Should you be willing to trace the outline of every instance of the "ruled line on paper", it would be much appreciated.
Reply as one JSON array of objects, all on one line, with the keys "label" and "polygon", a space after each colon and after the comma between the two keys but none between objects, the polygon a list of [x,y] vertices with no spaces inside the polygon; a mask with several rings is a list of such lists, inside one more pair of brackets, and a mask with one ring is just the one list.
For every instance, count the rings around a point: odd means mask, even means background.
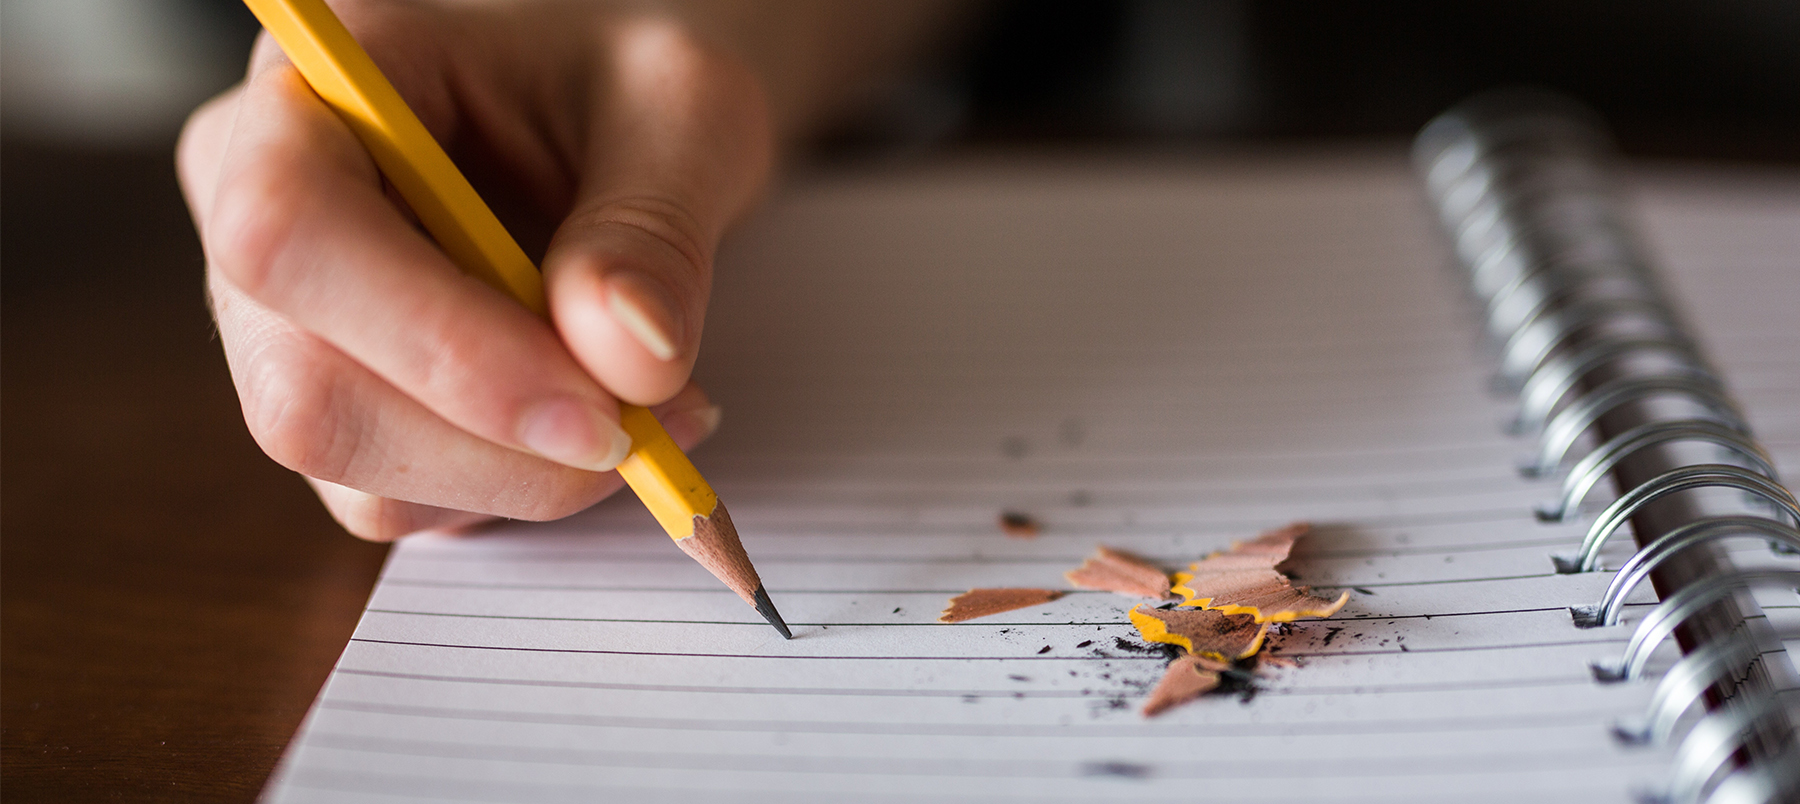
[{"label": "ruled line on paper", "polygon": [[[591,622],[706,625],[737,626],[749,621],[694,620],[690,619],[562,617],[482,614],[438,611],[413,611],[371,607],[365,610],[371,613],[417,616]],[[1013,622],[985,618],[980,622],[951,623],[927,622],[847,622],[813,623],[794,621],[792,625],[844,627],[1022,627],[1045,628],[1102,625],[1129,626],[1129,620],[1066,622],[1023,621]],[[1443,613],[1375,616],[1355,622],[1362,623],[1416,619],[1445,619],[1449,618],[1567,611],[1566,607],[1544,607],[1496,610],[1458,611]],[[1303,621],[1299,627],[1317,624]],[[1628,608],[1647,604],[1626,604]]]},{"label": "ruled line on paper", "polygon": [[[567,764],[600,767],[628,767],[697,770],[753,770],[788,773],[824,773],[858,775],[1020,777],[1037,779],[1081,777],[1081,766],[1061,760],[976,762],[951,760],[926,761],[890,758],[853,757],[794,758],[763,754],[713,754],[576,750],[542,747],[370,738],[357,735],[322,733],[320,747],[393,754],[535,764]],[[1407,772],[1407,766],[1419,764],[1413,756],[1359,758],[1350,762],[1303,758],[1240,758],[1223,774],[1215,763],[1167,763],[1159,768],[1158,777],[1169,779],[1259,779],[1300,765],[1322,771],[1325,777],[1355,778]],[[1448,775],[1516,771],[1592,763],[1594,756],[1555,752],[1495,752],[1456,758],[1436,757],[1432,773]]]},{"label": "ruled line on paper", "polygon": [[[1118,524],[1113,526],[1093,525],[1088,532],[1097,536],[1115,534],[1122,537],[1157,535],[1176,533],[1194,537],[1215,536],[1221,539],[1242,538],[1274,523],[1270,519],[1198,521],[1176,518]],[[1528,503],[1500,508],[1421,514],[1381,514],[1342,520],[1366,530],[1443,525],[1523,524],[1528,512]],[[826,533],[852,538],[860,536],[886,537],[894,535],[893,529],[899,527],[918,535],[971,535],[967,525],[906,522],[872,526],[862,523],[831,523],[766,521],[758,522],[753,534],[763,531],[780,531],[792,535]],[[1533,503],[1549,493],[1545,492],[1532,497]],[[547,527],[555,528],[559,523],[548,523]]]},{"label": "ruled line on paper", "polygon": [[[1381,515],[1345,520],[1364,530],[1440,525],[1525,524],[1526,508],[1522,505],[1505,508],[1412,516],[1400,515]],[[1224,523],[1172,520],[1123,524],[1116,527],[1093,526],[1092,535],[1114,534],[1125,537],[1174,534],[1200,536],[1216,535],[1222,539],[1254,532],[1256,527],[1266,527],[1271,523],[1267,520]],[[784,528],[782,522],[765,524],[770,529],[781,529],[795,536],[821,532],[850,537],[865,534],[875,536],[893,536],[892,528],[901,527],[921,535],[969,535],[967,526],[908,522],[884,527],[867,527],[847,522],[841,532],[833,524],[815,525],[810,524]],[[422,547],[427,553],[434,548]],[[556,527],[557,523],[549,523],[549,527]],[[759,523],[759,531],[765,523]]]},{"label": "ruled line on paper", "polygon": [[[1426,734],[1480,731],[1509,728],[1544,729],[1563,727],[1589,727],[1618,713],[1606,710],[1588,709],[1517,716],[1465,717],[1398,721],[1373,719],[1345,722],[1280,722],[1213,724],[1205,728],[1153,726],[1124,730],[1114,727],[1083,724],[995,725],[813,721],[741,721],[722,719],[651,718],[466,709],[448,707],[399,705],[370,701],[334,700],[320,703],[320,709],[432,719],[534,723],[642,730],[679,730],[721,732],[771,732],[996,738],[1001,737],[1040,738],[1050,740],[1102,736],[1146,736],[1163,739],[1182,737],[1233,738],[1255,736],[1282,736],[1301,726],[1306,736],[1365,734]],[[1604,750],[1612,747],[1598,741],[1595,748]]]},{"label": "ruled line on paper", "polygon": [[[458,650],[615,656],[634,656],[747,660],[810,661],[995,662],[1086,661],[1165,661],[1160,655],[1118,655],[1101,657],[1014,655],[991,656],[876,655],[837,654],[833,655],[722,653],[492,645],[418,642],[414,641],[353,637],[351,643]],[[1285,657],[1322,658],[1327,657],[1421,655],[1494,651],[1510,651],[1531,648],[1624,644],[1629,641],[1629,634],[1615,637],[1507,644],[1446,647],[1426,647],[1405,649],[1320,652],[1283,652]]]},{"label": "ruled line on paper", "polygon": [[[1433,484],[1417,481],[1375,481],[1356,486],[1320,487],[1213,487],[1201,482],[1160,480],[1134,485],[1119,481],[1103,484],[1088,483],[1082,490],[1092,494],[1107,494],[1126,489],[1137,495],[1160,493],[1180,494],[1200,506],[1208,497],[1230,497],[1233,503],[1282,502],[1300,496],[1315,504],[1328,503],[1340,495],[1361,500],[1376,492],[1404,489],[1404,496],[1395,495],[1393,499],[1418,504],[1519,494],[1518,490],[1494,485],[1504,475],[1477,483],[1458,480],[1445,482],[1440,485],[1456,487],[1439,490],[1425,488]],[[910,484],[903,487],[904,494],[922,496],[938,491],[954,491],[958,497],[988,499],[1012,491],[1042,491],[1043,482],[1008,481],[991,483],[975,482],[934,487],[928,484]],[[839,482],[821,483],[813,492],[850,494],[878,490],[896,491],[892,484],[859,483],[854,484]],[[755,484],[738,484],[740,491],[756,492]],[[1519,509],[1515,507],[1510,510],[1516,519]]]},{"label": "ruled line on paper", "polygon": [[[327,801],[345,793],[370,793],[383,796],[418,795],[434,800],[481,802],[509,802],[523,800],[572,801],[611,800],[678,801],[681,794],[666,787],[582,784],[537,784],[526,782],[487,782],[450,784],[440,776],[310,769],[289,784],[299,790],[319,790],[335,794]],[[1615,791],[1619,783],[1612,779],[1595,779],[1592,774],[1570,783],[1559,779],[1539,783],[1526,790],[1507,790],[1510,794],[1539,800],[1556,795],[1568,795],[1592,802],[1596,796]],[[981,804],[994,799],[989,795],[934,794],[923,797],[864,791],[856,793],[858,801],[870,804]],[[1032,801],[1089,804],[1096,801],[1129,801],[1141,798],[1141,791],[1133,790],[1088,791],[1074,796],[1035,790],[1030,797]],[[1333,800],[1353,804],[1433,804],[1443,800],[1443,791],[1419,796],[1357,795],[1334,796]],[[1250,790],[1230,792],[1234,801],[1269,803],[1305,804],[1317,799],[1316,795]],[[845,794],[838,792],[783,791],[784,802],[839,802]],[[1366,786],[1372,777],[1357,777]],[[739,795],[754,795],[762,791],[745,791]]]},{"label": "ruled line on paper", "polygon": [[[437,611],[413,611],[372,607],[365,610],[370,613],[411,616],[561,622],[624,623],[663,625],[743,626],[756,624],[749,620],[710,620],[688,619],[508,615]],[[952,623],[907,621],[865,622],[846,621],[824,622],[791,621],[789,625],[813,627],[854,628],[934,628],[953,627],[976,628],[1006,628],[1029,627],[1034,629],[1085,628],[1096,626],[1129,627],[1129,620],[1088,620],[1072,622],[1014,621],[984,619],[980,622]],[[1354,619],[1335,621],[1363,625],[1412,620],[1437,620],[1467,617],[1545,613],[1567,614],[1568,607],[1554,607],[1440,612],[1427,614],[1370,614]],[[1656,601],[1623,603],[1622,608],[1628,611],[1654,606]],[[1783,609],[1800,608],[1800,604],[1761,606],[1765,609]],[[1294,628],[1323,627],[1315,623],[1303,622]]]},{"label": "ruled line on paper", "polygon": [[[1093,696],[1078,690],[999,690],[898,688],[877,689],[720,686],[645,684],[407,673],[339,666],[333,673],[411,681],[533,687],[686,693],[868,697],[962,698],[970,696],[1019,699],[1051,697],[1083,698]],[[1314,687],[1287,685],[1272,685],[1259,694],[1280,695],[1351,695],[1420,692],[1432,693],[1592,684],[1591,673],[1576,672],[1565,675],[1461,682]]]},{"label": "ruled line on paper", "polygon": [[[704,587],[593,585],[554,584],[548,585],[504,584],[426,579],[384,578],[382,583],[397,586],[423,586],[480,589],[535,589],[544,590],[702,594],[733,594],[729,591]],[[1561,577],[1557,572],[1527,574],[1409,581],[1355,580],[1319,584],[1317,588],[1379,588],[1444,585]],[[893,589],[871,588],[823,589],[771,588],[771,594],[778,592],[785,596],[814,595],[958,595],[968,589]],[[1066,595],[1108,595],[1114,593],[1092,590],[1068,590]]]},{"label": "ruled line on paper", "polygon": [[[758,565],[791,564],[1036,564],[1073,567],[1081,563],[1088,555],[963,555],[918,557],[910,556],[839,556],[771,553],[764,551],[757,555]],[[691,560],[680,554],[661,551],[654,553],[578,552],[546,549],[511,552],[485,551],[478,554],[447,551],[436,554],[422,550],[410,558],[415,561],[468,561],[524,563],[655,563],[682,564]],[[1387,545],[1353,549],[1325,549],[1310,547],[1294,555],[1296,559],[1317,560],[1396,556],[1440,555],[1578,546],[1581,542],[1579,537],[1555,537],[1502,542],[1443,545]],[[1071,533],[1060,526],[1057,535],[1114,536],[1114,531],[1095,527],[1091,533]]]},{"label": "ruled line on paper", "polygon": [[[1210,465],[1250,462],[1266,464],[1277,463],[1301,464],[1336,459],[1379,457],[1391,458],[1468,453],[1487,455],[1497,452],[1511,453],[1519,448],[1518,442],[1496,436],[1492,439],[1457,442],[1363,444],[1330,448],[1284,449],[1279,447],[1252,452],[1223,448],[1200,455],[1158,454],[1137,451],[1110,453],[1095,450],[1091,460],[1101,465],[1128,463],[1152,466],[1174,463]],[[947,454],[871,450],[849,457],[848,462],[894,467],[927,462],[960,463],[994,463],[993,456],[975,453]],[[755,456],[704,454],[709,463],[754,463],[759,466],[779,466],[784,462],[835,457],[838,453],[772,447],[759,449]],[[1403,469],[1395,470],[1394,478],[1410,477]],[[1463,471],[1479,471],[1466,464],[1460,467]],[[1500,419],[1489,422],[1499,428]],[[1084,453],[1082,461],[1091,459]]]}]

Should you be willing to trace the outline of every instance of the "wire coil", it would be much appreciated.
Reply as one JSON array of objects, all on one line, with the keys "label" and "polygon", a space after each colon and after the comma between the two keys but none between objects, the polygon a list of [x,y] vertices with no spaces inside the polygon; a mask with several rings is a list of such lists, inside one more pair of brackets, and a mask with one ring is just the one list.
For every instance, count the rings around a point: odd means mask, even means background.
[{"label": "wire coil", "polygon": [[[1574,521],[1597,486],[1639,456],[1655,452],[1658,476],[1621,492],[1591,523],[1576,554],[1552,556],[1558,572],[1595,572],[1608,540],[1649,505],[1675,494],[1728,490],[1756,508],[1756,513],[1705,516],[1668,528],[1623,563],[1597,604],[1570,608],[1577,626],[1611,627],[1621,622],[1626,599],[1648,577],[1704,547],[1735,537],[1758,537],[1778,553],[1800,552],[1800,502],[1781,482],[1771,457],[1756,442],[1744,415],[1675,312],[1639,247],[1609,179],[1613,145],[1596,115],[1573,101],[1547,93],[1516,91],[1477,97],[1436,118],[1414,142],[1414,162],[1485,317],[1485,329],[1499,347],[1498,384],[1520,395],[1510,431],[1535,439],[1533,454],[1519,469],[1528,477],[1555,477],[1570,460],[1556,499],[1537,507],[1541,522]],[[1734,631],[1697,635],[1687,655],[1663,673],[1641,722],[1620,722],[1615,733],[1629,743],[1675,744],[1680,723],[1695,720],[1678,741],[1666,801],[1756,804],[1800,798],[1800,691],[1749,689],[1749,668],[1783,651],[1764,647],[1767,634],[1741,625]],[[1695,616],[1730,599],[1746,606],[1750,588],[1800,588],[1800,569],[1728,569],[1689,580],[1638,621],[1622,657],[1592,665],[1598,680],[1642,679],[1658,645]],[[1696,444],[1718,453],[1709,463],[1685,459]],[[1684,715],[1703,700],[1717,707],[1694,720]],[[1590,432],[1620,428],[1584,451]]]}]

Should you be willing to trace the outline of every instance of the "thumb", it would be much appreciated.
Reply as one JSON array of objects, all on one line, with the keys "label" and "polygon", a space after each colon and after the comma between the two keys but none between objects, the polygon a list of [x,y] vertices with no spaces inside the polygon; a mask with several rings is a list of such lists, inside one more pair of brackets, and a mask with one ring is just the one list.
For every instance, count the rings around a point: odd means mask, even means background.
[{"label": "thumb", "polygon": [[760,87],[740,62],[708,49],[668,22],[644,22],[615,28],[587,132],[582,179],[573,210],[558,230],[544,261],[546,288],[554,323],[572,354],[606,389],[627,402],[648,406],[670,398],[685,385],[696,357],[709,293],[714,252],[727,227],[747,210],[766,180],[772,159],[771,123]]}]

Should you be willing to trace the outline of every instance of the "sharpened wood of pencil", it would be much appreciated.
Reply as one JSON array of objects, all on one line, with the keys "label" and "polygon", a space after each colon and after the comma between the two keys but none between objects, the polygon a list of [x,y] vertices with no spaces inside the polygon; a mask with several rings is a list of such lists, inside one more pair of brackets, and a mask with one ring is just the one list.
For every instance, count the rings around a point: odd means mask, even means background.
[{"label": "sharpened wood of pencil", "polygon": [[[548,314],[539,271],[371,59],[323,0],[244,0],[317,94],[345,120],[454,265],[512,296],[541,317]],[[633,440],[631,453],[617,469],[681,549],[709,570],[762,615],[786,639],[791,631],[773,605],[742,545],[724,504],[651,413],[643,407],[621,404],[621,426]]]}]

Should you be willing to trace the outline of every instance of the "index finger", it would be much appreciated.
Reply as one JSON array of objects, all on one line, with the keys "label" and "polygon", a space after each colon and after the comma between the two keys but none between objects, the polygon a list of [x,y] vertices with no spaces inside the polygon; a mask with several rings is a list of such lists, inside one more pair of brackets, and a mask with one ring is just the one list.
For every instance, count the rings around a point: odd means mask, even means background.
[{"label": "index finger", "polygon": [[177,177],[197,229],[203,226],[213,207],[216,186],[243,86],[238,84],[209,100],[192,113],[183,127],[176,149]]},{"label": "index finger", "polygon": [[574,361],[549,325],[497,291],[462,273],[388,200],[374,164],[347,126],[317,98],[285,59],[254,70],[242,93],[204,233],[210,259],[232,285],[306,330],[315,333],[441,417],[484,439],[583,469],[608,471],[624,457],[631,442],[618,427],[616,402]]}]

